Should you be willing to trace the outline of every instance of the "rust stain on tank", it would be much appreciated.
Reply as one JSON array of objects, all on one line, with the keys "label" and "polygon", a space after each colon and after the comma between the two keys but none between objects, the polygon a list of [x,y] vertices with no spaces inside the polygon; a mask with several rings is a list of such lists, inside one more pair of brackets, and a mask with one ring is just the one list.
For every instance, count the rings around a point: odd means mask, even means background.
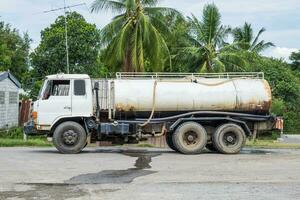
[{"label": "rust stain on tank", "polygon": [[272,92],[271,88],[269,84],[266,80],[263,80],[265,90],[266,90],[268,97],[268,101],[264,101],[263,103],[263,107],[265,110],[269,110],[271,108],[272,102]]},{"label": "rust stain on tank", "polygon": [[120,112],[121,111],[134,111],[135,110],[135,106],[133,105],[128,104],[124,105],[125,104],[116,104],[116,110]]}]

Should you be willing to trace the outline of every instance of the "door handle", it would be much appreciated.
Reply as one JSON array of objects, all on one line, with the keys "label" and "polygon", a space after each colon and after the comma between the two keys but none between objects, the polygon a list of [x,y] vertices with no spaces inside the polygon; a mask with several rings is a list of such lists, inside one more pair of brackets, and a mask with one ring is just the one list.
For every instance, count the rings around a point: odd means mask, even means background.
[{"label": "door handle", "polygon": [[72,108],[68,106],[65,106],[64,109],[66,109],[70,110]]}]

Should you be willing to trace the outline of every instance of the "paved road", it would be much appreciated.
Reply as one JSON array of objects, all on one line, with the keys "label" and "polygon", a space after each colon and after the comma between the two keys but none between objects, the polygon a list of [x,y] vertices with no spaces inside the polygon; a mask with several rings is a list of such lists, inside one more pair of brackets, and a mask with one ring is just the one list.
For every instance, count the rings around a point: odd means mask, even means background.
[{"label": "paved road", "polygon": [[300,150],[275,150],[245,149],[241,155],[223,155],[206,152],[200,155],[189,156],[178,154],[168,150],[154,149],[138,149],[122,147],[91,148],[78,155],[63,155],[51,148],[0,148],[0,199],[79,199],[118,199],[141,200],[168,199],[172,200],[183,199],[220,199],[224,200],[245,199],[265,200],[300,199]]}]

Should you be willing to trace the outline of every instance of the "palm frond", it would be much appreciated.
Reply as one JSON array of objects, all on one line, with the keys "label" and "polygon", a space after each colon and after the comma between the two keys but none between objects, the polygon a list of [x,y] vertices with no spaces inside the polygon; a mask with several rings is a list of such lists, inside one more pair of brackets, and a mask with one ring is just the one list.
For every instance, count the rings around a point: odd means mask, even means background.
[{"label": "palm frond", "polygon": [[217,57],[213,59],[212,58],[213,68],[213,72],[225,72],[226,70],[226,68],[223,62]]},{"label": "palm frond", "polygon": [[202,19],[203,20],[202,24],[204,33],[205,40],[207,44],[212,43],[218,29],[221,23],[220,19],[221,17],[217,7],[213,4],[209,4],[204,7]]},{"label": "palm frond", "polygon": [[92,3],[91,8],[91,12],[99,12],[101,10],[106,10],[108,9],[113,11],[114,12],[119,12],[117,13],[124,12],[126,10],[126,6],[122,0],[96,0]]},{"label": "palm frond", "polygon": [[240,51],[234,51],[236,52],[228,51],[223,51],[225,52],[221,52],[218,56],[220,60],[224,63],[226,67],[226,71],[246,71],[247,67],[248,69],[248,64],[246,60],[243,59],[240,55]]},{"label": "palm frond", "polygon": [[259,53],[267,49],[268,48],[276,46],[272,43],[270,42],[265,43],[265,41],[263,40],[257,44],[252,50],[253,51],[257,53]]},{"label": "palm frond", "polygon": [[143,5],[148,6],[154,6],[158,4],[159,0],[140,0]]},{"label": "palm frond", "polygon": [[259,38],[262,33],[266,31],[266,29],[265,28],[261,28],[258,33],[251,45],[252,49],[253,48],[257,45],[258,41]]},{"label": "palm frond", "polygon": [[122,26],[126,23],[126,19],[124,14],[122,14],[114,17],[111,23],[107,24],[106,26],[101,29],[102,43],[105,45],[109,43],[117,34],[122,28]]},{"label": "palm frond", "polygon": [[173,17],[178,17],[182,19],[184,18],[182,14],[178,11],[176,9],[165,7],[144,7],[145,14],[149,15],[153,15],[155,16],[159,15],[166,16],[171,15]]}]

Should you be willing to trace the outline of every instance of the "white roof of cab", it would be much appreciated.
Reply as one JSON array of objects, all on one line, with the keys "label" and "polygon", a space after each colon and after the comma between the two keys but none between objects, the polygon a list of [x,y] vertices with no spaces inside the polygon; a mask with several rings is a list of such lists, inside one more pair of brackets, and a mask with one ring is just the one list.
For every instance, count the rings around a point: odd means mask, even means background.
[{"label": "white roof of cab", "polygon": [[54,75],[49,75],[45,77],[48,79],[90,79],[89,75],[85,74],[56,74]]}]

